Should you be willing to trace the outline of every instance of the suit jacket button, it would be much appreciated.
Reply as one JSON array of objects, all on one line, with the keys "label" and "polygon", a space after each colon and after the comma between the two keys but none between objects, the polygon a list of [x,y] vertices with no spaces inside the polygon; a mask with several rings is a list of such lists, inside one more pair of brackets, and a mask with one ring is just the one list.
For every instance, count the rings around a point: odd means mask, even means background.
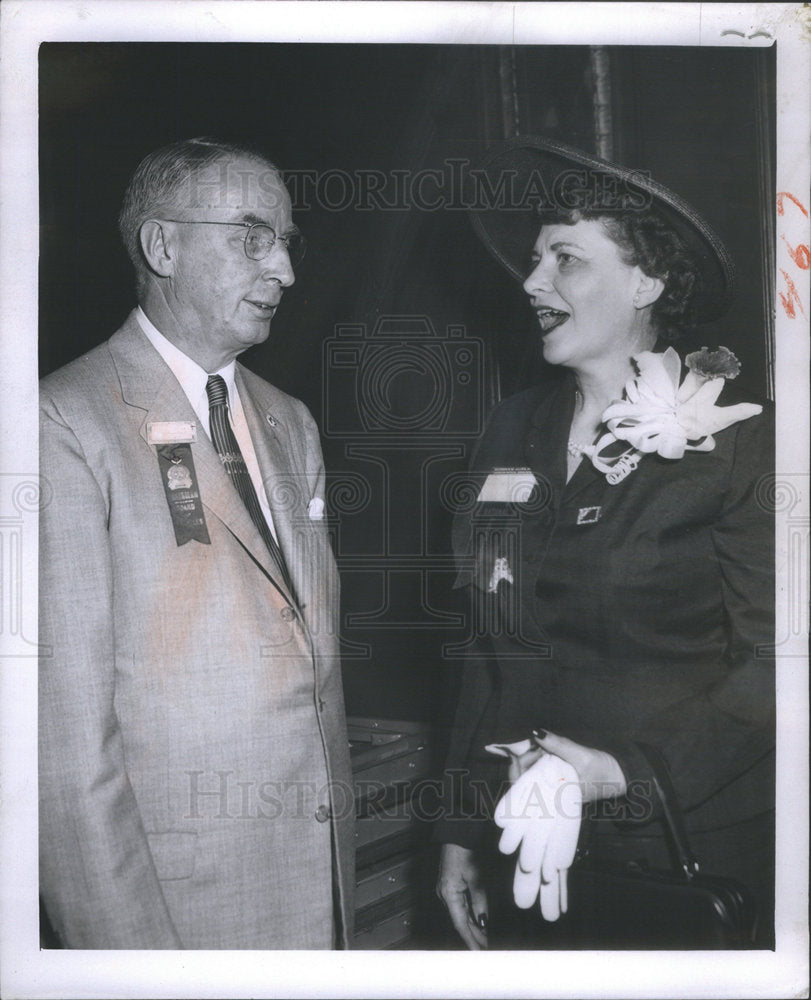
[{"label": "suit jacket button", "polygon": [[329,807],[322,805],[318,807],[315,813],[315,817],[318,822],[323,823],[329,820],[331,816],[331,813]]},{"label": "suit jacket button", "polygon": [[281,618],[285,621],[291,621],[295,618],[295,614],[294,610],[290,606],[286,606],[281,610],[280,614]]}]

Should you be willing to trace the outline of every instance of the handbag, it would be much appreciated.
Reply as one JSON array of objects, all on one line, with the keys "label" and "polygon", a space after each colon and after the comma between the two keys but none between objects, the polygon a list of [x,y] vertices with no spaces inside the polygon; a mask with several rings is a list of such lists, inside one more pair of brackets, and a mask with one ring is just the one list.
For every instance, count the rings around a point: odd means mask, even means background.
[{"label": "handbag", "polygon": [[690,847],[683,816],[665,761],[654,747],[638,743],[651,768],[654,791],[662,807],[663,824],[668,834],[673,863],[672,870],[659,870],[637,863],[613,863],[591,858],[587,846],[580,845],[578,856],[569,872],[569,907],[565,920],[578,948],[599,949],[740,949],[753,947],[757,930],[757,906],[752,892],[738,880],[702,872]]}]

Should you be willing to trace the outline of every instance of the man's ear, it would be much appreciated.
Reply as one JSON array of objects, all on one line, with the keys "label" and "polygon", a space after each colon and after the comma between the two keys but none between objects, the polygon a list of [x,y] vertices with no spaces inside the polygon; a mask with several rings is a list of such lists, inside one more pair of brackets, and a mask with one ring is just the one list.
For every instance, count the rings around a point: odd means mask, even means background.
[{"label": "man's ear", "polygon": [[163,223],[157,220],[147,220],[142,225],[139,232],[140,244],[146,261],[153,272],[162,277],[170,277],[174,272],[176,257],[176,248],[171,230]]},{"label": "man's ear", "polygon": [[661,295],[664,289],[664,283],[662,279],[650,276],[638,269],[639,278],[634,296],[634,304],[636,308],[640,309],[651,305],[656,302]]}]

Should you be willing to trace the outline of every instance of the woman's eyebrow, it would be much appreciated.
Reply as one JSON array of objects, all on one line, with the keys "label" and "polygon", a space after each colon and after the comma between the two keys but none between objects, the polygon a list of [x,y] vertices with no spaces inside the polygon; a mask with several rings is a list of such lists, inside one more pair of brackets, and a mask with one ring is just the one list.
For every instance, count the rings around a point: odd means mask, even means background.
[{"label": "woman's eyebrow", "polygon": [[558,241],[550,245],[550,250],[556,251],[564,247],[569,247],[586,252],[586,248],[576,243],[564,240],[562,241]]}]

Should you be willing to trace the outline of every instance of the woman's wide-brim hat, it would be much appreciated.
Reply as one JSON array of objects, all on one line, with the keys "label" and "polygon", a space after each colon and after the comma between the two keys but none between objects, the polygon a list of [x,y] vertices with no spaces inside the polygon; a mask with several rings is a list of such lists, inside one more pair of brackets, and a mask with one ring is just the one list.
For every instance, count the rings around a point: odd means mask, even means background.
[{"label": "woman's wide-brim hat", "polygon": [[546,212],[579,210],[609,215],[655,210],[675,230],[695,256],[703,280],[695,302],[697,320],[708,321],[720,316],[730,304],[734,283],[734,264],[720,237],[692,206],[643,172],[617,165],[554,141],[535,136],[518,136],[492,148],[478,167],[471,171],[472,190],[469,201],[474,228],[492,255],[521,283],[530,272],[530,255]]}]

